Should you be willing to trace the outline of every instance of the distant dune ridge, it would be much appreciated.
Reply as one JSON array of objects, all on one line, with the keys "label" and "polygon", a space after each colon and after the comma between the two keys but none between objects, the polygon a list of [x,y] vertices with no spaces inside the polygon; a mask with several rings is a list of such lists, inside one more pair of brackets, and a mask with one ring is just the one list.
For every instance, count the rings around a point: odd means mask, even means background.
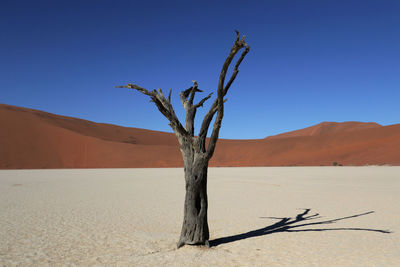
[{"label": "distant dune ridge", "polygon": [[339,134],[346,131],[352,131],[371,128],[378,127],[382,126],[378,124],[373,122],[368,123],[360,122],[354,122],[350,121],[348,122],[344,122],[340,123],[334,122],[323,122],[319,124],[309,127],[302,129],[289,132],[267,137],[265,137],[270,139],[285,138],[292,137],[311,136],[315,136],[325,134]]},{"label": "distant dune ridge", "polygon": [[[168,133],[92,122],[80,119],[51,114],[41,111],[2,104],[0,104],[0,169],[77,168],[117,168],[140,167],[182,167],[183,163],[176,138],[173,133]],[[345,165],[400,165],[400,124],[382,126],[376,123],[348,122],[339,123],[331,122],[324,122],[317,125],[303,129],[255,140],[234,140],[220,139],[209,166],[308,166],[331,165],[335,162]]]}]

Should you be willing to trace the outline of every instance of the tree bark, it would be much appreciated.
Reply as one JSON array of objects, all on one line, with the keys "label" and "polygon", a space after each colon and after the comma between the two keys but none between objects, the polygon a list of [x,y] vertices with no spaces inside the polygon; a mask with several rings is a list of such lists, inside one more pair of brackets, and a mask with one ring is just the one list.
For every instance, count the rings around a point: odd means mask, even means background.
[{"label": "tree bark", "polygon": [[209,230],[207,218],[208,201],[207,194],[207,176],[208,162],[202,153],[183,153],[186,160],[184,160],[185,164],[184,168],[185,178],[185,185],[186,191],[184,207],[184,218],[180,238],[177,247],[179,248],[184,245],[208,245],[209,235]]}]

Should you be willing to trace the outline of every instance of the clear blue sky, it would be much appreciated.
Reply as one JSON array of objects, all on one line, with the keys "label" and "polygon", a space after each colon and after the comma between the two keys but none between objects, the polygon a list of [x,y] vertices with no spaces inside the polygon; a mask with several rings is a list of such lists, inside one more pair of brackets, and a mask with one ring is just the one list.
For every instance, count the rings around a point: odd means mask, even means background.
[{"label": "clear blue sky", "polygon": [[[234,28],[246,35],[251,51],[242,63],[239,74],[229,93],[221,133],[221,138],[252,139],[306,127],[324,121],[373,121],[385,125],[400,123],[400,0],[354,0],[332,1],[328,0],[223,1],[110,1],[97,0],[61,1],[1,0],[0,5],[0,103],[34,108],[58,114],[77,117],[99,122],[171,132],[168,123],[146,96],[128,89],[114,89],[113,86],[133,82],[149,89],[160,87],[166,91],[173,87],[173,103],[180,118],[184,119],[184,112],[179,101],[178,92],[191,86],[191,80],[197,80],[205,93],[215,91],[221,66],[234,40]],[[199,121],[204,113],[198,112]]]}]

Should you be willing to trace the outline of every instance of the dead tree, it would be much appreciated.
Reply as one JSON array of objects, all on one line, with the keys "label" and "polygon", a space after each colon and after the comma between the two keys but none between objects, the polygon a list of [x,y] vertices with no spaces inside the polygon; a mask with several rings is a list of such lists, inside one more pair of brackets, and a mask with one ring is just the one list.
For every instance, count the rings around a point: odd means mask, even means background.
[{"label": "dead tree", "polygon": [[[191,245],[208,245],[209,235],[209,230],[207,218],[207,210],[208,206],[207,193],[207,173],[209,160],[213,155],[216,145],[224,112],[224,98],[237,75],[239,71],[239,66],[248,52],[250,48],[244,40],[245,36],[241,38],[238,31],[236,31],[236,39],[223,65],[220,73],[217,91],[218,95],[213,102],[209,110],[206,114],[202,122],[197,138],[194,134],[194,121],[197,109],[202,106],[207,100],[211,98],[212,93],[204,98],[195,105],[194,99],[196,92],[203,92],[198,87],[198,83],[193,80],[193,86],[185,90],[180,93],[180,99],[186,112],[185,126],[183,126],[178,119],[171,103],[171,90],[166,98],[160,88],[150,91],[142,87],[135,84],[129,84],[125,86],[117,86],[117,88],[128,88],[136,90],[150,97],[152,101],[162,114],[169,120],[169,124],[173,130],[178,140],[184,163],[184,169],[186,193],[184,207],[184,217],[181,234],[180,238],[177,245],[178,248],[186,244]],[[234,67],[231,77],[226,83],[225,80],[228,68],[235,56],[242,48],[244,48]],[[211,122],[215,114],[217,114],[209,141],[206,148],[206,137]]]}]

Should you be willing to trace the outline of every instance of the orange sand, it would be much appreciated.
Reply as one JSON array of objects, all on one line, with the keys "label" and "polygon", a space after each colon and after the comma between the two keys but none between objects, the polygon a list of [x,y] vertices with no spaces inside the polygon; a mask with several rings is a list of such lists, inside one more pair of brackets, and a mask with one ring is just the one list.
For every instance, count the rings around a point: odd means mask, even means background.
[{"label": "orange sand", "polygon": [[[0,104],[0,151],[0,169],[63,168],[115,168],[138,167],[182,167],[183,163],[176,139],[175,134],[92,122],[80,119],[56,115],[35,110]],[[333,161],[345,165],[400,165],[400,124],[384,126],[374,123],[347,122],[343,123],[323,123],[304,129],[256,140],[219,140],[215,154],[209,166],[307,166],[332,165]]]}]

